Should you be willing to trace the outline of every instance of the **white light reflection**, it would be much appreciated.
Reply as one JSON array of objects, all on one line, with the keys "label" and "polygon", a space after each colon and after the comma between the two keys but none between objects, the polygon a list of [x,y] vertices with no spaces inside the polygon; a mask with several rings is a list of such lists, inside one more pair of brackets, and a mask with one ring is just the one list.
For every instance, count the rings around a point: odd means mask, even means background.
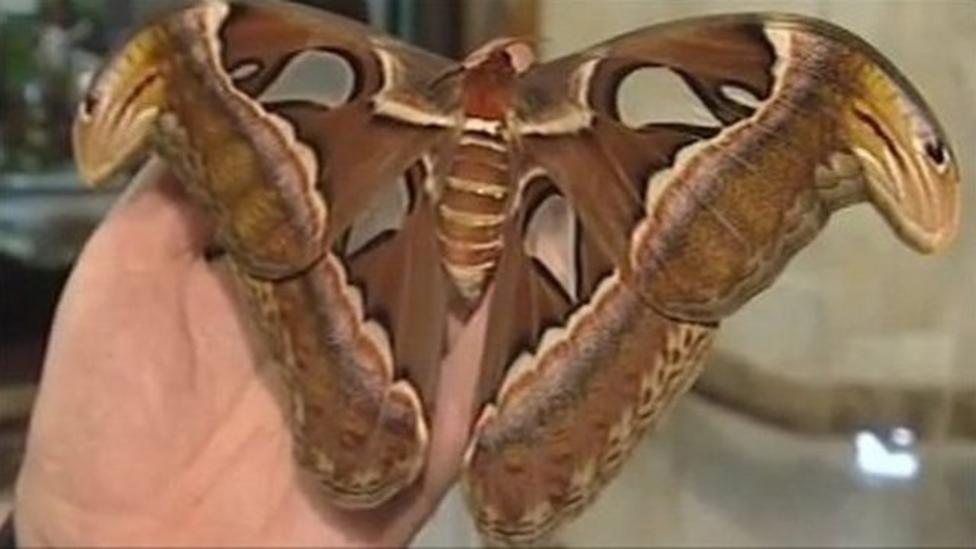
[{"label": "white light reflection", "polygon": [[914,433],[911,429],[904,427],[894,427],[891,432],[891,437],[892,442],[903,448],[907,448],[913,445],[915,441],[915,437]]},{"label": "white light reflection", "polygon": [[[857,433],[855,437],[856,457],[857,463],[860,470],[870,476],[904,479],[914,478],[917,474],[919,469],[919,462],[917,456],[910,450],[897,450],[891,449],[873,432],[864,430]],[[891,438],[895,445],[901,448],[908,448],[914,441],[914,434],[907,428],[899,427],[892,431]]]}]

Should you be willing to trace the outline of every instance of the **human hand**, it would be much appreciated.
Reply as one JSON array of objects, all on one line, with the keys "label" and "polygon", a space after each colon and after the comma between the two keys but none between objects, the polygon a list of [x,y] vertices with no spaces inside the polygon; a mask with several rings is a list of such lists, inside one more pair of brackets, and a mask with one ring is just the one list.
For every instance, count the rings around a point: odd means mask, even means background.
[{"label": "human hand", "polygon": [[139,176],[87,245],[67,285],[56,316],[16,494],[16,524],[19,543],[62,546],[121,545],[329,545],[404,545],[420,529],[453,483],[460,465],[470,425],[485,314],[480,310],[460,333],[443,365],[428,462],[419,483],[376,510],[344,511],[318,500],[292,459],[290,435],[264,365],[249,342],[250,332],[230,289],[227,270],[202,258],[208,227],[202,212],[188,202],[179,184],[154,160]]}]

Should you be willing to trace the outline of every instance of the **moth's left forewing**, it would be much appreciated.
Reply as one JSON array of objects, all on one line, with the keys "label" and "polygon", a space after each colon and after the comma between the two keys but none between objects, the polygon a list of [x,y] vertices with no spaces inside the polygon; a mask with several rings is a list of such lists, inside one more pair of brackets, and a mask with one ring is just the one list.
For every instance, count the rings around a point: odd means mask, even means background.
[{"label": "moth's left forewing", "polygon": [[[942,249],[957,231],[959,211],[959,178],[954,156],[938,124],[916,90],[881,54],[848,32],[823,22],[786,15],[738,15],[701,18],[660,25],[615,39],[579,55],[554,62],[527,75],[523,121],[525,148],[543,163],[557,165],[565,160],[549,151],[556,142],[583,138],[598,143],[606,153],[605,165],[623,174],[603,185],[630,186],[640,198],[641,219],[626,231],[635,286],[662,312],[684,319],[716,320],[732,312],[773,280],[789,259],[819,231],[833,210],[868,199],[906,243],[922,252]],[[676,76],[718,123],[710,128],[684,122],[635,124],[620,113],[624,80],[645,69],[665,70]],[[610,141],[620,141],[621,126],[631,145],[650,138],[665,138],[675,132],[698,136],[669,149],[645,146],[646,156],[670,154],[665,165],[648,163],[649,170],[635,178],[625,173],[633,155]],[[586,172],[560,178],[559,182],[573,198],[589,193]],[[641,98],[653,105],[654,94]]]}]

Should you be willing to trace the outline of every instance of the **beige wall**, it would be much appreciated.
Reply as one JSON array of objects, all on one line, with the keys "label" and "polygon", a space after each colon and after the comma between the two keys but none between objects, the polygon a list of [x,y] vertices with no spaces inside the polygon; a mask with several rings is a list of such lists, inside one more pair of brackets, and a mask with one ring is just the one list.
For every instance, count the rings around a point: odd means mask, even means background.
[{"label": "beige wall", "polygon": [[962,165],[964,188],[963,232],[950,253],[937,258],[918,256],[900,244],[870,207],[861,207],[838,214],[818,240],[795,259],[778,283],[726,323],[718,345],[759,365],[815,381],[845,380],[916,383],[976,382],[976,225],[971,221],[976,213],[976,30],[976,1],[833,1],[603,0],[542,0],[541,19],[544,57],[561,55],[628,30],[674,18],[729,11],[787,11],[822,17],[856,32],[880,49],[918,86],[944,124]]}]

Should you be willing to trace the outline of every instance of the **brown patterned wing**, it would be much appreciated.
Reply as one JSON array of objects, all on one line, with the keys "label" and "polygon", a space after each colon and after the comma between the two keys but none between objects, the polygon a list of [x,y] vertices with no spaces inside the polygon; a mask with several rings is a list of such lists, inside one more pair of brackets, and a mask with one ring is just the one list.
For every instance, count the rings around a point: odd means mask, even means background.
[{"label": "brown patterned wing", "polygon": [[422,188],[427,175],[420,164],[386,187],[336,243],[331,251],[304,275],[277,282],[258,279],[246,273],[239,273],[280,367],[290,396],[290,415],[298,461],[318,478],[324,490],[337,502],[350,507],[369,507],[381,503],[415,480],[425,461],[439,365],[443,350],[448,286],[441,269],[430,204]]},{"label": "brown patterned wing", "polygon": [[[519,183],[519,225],[510,227],[494,290],[481,392],[484,407],[468,453],[465,483],[479,528],[497,542],[523,542],[537,540],[582,508],[611,476],[644,428],[694,379],[717,323],[771,283],[793,255],[817,234],[833,210],[870,200],[904,241],[919,251],[938,251],[950,241],[958,224],[958,170],[941,130],[918,94],[892,66],[863,41],[826,23],[779,15],[745,15],[694,19],[645,29],[531,70],[524,76],[516,128],[526,175]],[[667,72],[711,120],[710,124],[678,120],[632,121],[624,104],[627,79],[646,69]],[[564,253],[545,253],[536,234],[540,228],[551,229],[543,240],[563,241]],[[574,221],[568,223],[543,205],[560,200]],[[651,110],[665,103],[659,95],[647,94],[638,97]]]},{"label": "brown patterned wing", "polygon": [[[662,25],[631,33],[576,55],[547,64],[528,74],[523,89],[521,133],[528,155],[552,172],[555,180],[592,224],[640,294],[667,316],[692,320],[717,320],[729,314],[772,282],[791,256],[814,237],[834,210],[863,201],[871,202],[903,241],[918,251],[931,252],[944,248],[956,233],[959,215],[959,175],[954,156],[934,116],[911,84],[872,47],[846,31],[823,22],[791,16],[766,14],[705,17]],[[627,79],[648,69],[669,73],[714,121],[712,125],[660,122],[641,124],[628,119],[621,105]],[[663,101],[651,93],[638,97],[652,108]],[[592,143],[587,154],[568,154],[563,151],[583,152],[580,141]],[[595,194],[611,197],[609,202],[591,199]]]},{"label": "brown patterned wing", "polygon": [[317,10],[279,2],[234,3],[210,1],[168,15],[140,30],[97,76],[79,110],[74,131],[76,160],[83,179],[97,185],[132,161],[140,161],[150,147],[162,153],[219,221],[220,242],[253,272],[272,279],[296,271],[320,255],[325,244],[341,235],[380,187],[396,179],[449,132],[455,100],[449,88],[435,93],[429,83],[452,63],[379,34],[355,22]]},{"label": "brown patterned wing", "polygon": [[215,221],[217,243],[228,253],[262,322],[264,335],[290,386],[297,455],[337,503],[355,507],[375,506],[415,481],[426,459],[430,410],[444,341],[446,285],[441,274],[425,191],[431,163],[453,122],[452,89],[428,84],[452,64],[378,34],[357,23],[314,10],[277,2],[232,3],[209,1],[170,14],[140,30],[97,76],[75,124],[75,147],[80,173],[95,184],[151,150],[161,154]]},{"label": "brown patterned wing", "polygon": [[495,542],[520,543],[536,541],[582,510],[616,472],[641,435],[697,377],[716,326],[667,319],[646,305],[624,281],[620,270],[583,226],[547,176],[536,171],[522,183],[519,216],[510,222],[492,296],[480,394],[483,405],[466,457],[463,483],[478,529]]}]

